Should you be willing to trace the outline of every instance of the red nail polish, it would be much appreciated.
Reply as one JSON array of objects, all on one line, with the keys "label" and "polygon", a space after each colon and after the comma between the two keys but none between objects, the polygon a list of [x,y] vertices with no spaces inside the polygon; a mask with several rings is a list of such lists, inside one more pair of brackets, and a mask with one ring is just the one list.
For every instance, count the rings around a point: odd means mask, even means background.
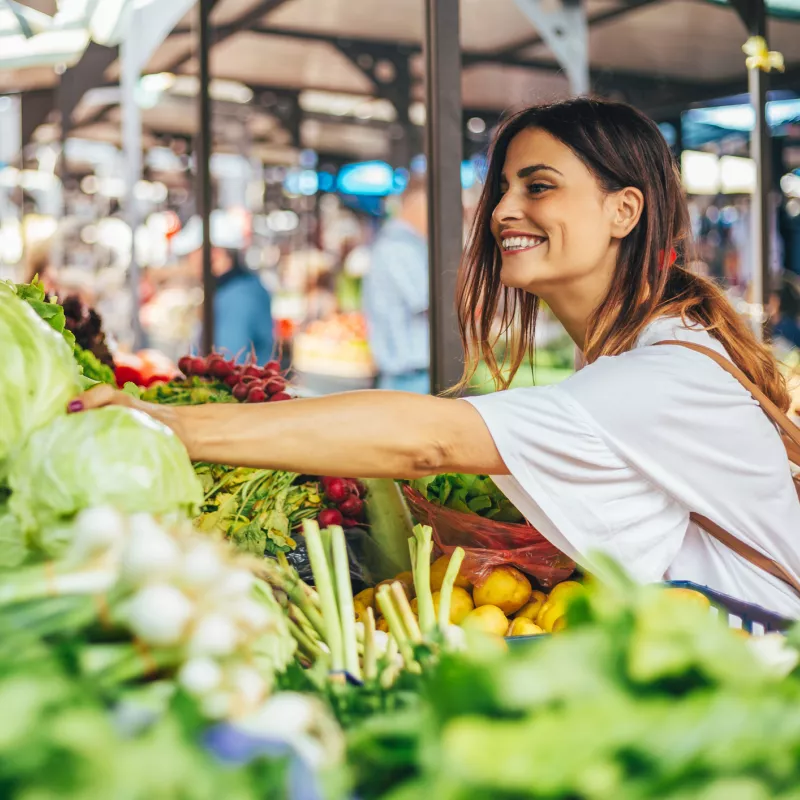
[{"label": "red nail polish", "polygon": [[69,413],[73,413],[81,411],[84,407],[82,401],[76,399],[69,402],[67,409]]}]

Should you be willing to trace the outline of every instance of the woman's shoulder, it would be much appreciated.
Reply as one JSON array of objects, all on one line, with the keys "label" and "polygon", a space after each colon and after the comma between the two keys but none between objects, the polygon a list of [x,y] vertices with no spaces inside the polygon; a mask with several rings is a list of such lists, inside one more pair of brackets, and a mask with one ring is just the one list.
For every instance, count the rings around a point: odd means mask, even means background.
[{"label": "woman's shoulder", "polygon": [[659,342],[678,340],[703,345],[728,357],[723,345],[702,327],[684,323],[679,319],[658,319],[646,328],[630,351],[616,356],[602,357],[560,384],[574,399],[594,413],[600,413],[629,421],[654,422],[665,415],[672,417],[676,414],[697,415],[706,412],[713,414],[716,407],[732,402],[751,403],[752,399],[740,384],[708,356],[679,346],[658,346]]}]

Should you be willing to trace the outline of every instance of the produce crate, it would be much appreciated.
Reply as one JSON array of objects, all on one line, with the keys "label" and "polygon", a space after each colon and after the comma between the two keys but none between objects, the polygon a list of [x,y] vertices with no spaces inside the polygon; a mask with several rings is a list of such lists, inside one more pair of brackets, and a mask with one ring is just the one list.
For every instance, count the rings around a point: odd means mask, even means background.
[{"label": "produce crate", "polygon": [[767,632],[787,630],[795,621],[785,618],[760,606],[738,600],[722,593],[689,581],[668,581],[665,585],[673,587],[690,589],[699,592],[708,598],[719,613],[727,613],[729,626],[735,628],[741,628],[754,635],[762,635]]},{"label": "produce crate", "polygon": [[[769,632],[783,632],[793,625],[795,621],[781,616],[758,605],[747,603],[701,585],[688,581],[670,581],[663,584],[669,587],[689,589],[700,593],[707,597],[712,605],[713,613],[727,614],[729,627],[742,629],[755,636],[762,635]],[[506,638],[507,643],[511,646],[516,646],[523,643],[541,639],[551,634],[540,634],[533,636],[525,636]]]}]

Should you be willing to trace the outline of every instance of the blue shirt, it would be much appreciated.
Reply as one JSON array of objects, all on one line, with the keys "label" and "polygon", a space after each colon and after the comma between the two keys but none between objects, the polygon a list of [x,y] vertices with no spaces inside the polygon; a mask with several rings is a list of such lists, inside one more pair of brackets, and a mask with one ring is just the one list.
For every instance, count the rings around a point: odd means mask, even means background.
[{"label": "blue shirt", "polygon": [[430,368],[428,308],[429,304],[428,251],[426,241],[406,223],[400,220],[391,220],[384,225],[373,246],[369,270],[364,280],[363,293],[363,308],[367,324],[369,341],[374,360],[380,372],[385,375],[397,375]]},{"label": "blue shirt", "polygon": [[270,295],[256,275],[235,268],[218,279],[214,300],[215,327],[214,344],[216,350],[222,351],[242,363],[254,348],[257,361],[262,365],[271,359],[273,353],[274,337]]}]

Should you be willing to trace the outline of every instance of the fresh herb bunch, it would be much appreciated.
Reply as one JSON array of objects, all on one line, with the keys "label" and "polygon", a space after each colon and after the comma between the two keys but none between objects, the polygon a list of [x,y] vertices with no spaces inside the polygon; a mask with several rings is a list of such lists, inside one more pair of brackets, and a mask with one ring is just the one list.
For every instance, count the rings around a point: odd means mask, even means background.
[{"label": "fresh herb bunch", "polygon": [[515,523],[523,523],[523,516],[501,491],[488,475],[471,475],[452,473],[446,473],[410,481],[410,485],[429,501],[435,504],[465,513],[474,514],[500,522]]}]

